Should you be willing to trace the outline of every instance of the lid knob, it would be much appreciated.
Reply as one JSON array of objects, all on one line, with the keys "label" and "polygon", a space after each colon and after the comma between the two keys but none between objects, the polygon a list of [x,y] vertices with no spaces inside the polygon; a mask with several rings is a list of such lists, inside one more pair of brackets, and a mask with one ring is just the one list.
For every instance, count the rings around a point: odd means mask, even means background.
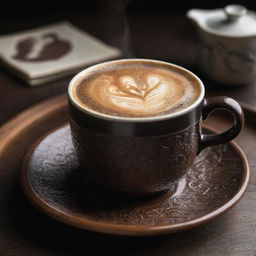
[{"label": "lid knob", "polygon": [[243,16],[247,13],[247,9],[243,6],[239,5],[229,5],[225,7],[224,10],[226,14],[229,21],[235,21],[239,19],[239,18]]}]

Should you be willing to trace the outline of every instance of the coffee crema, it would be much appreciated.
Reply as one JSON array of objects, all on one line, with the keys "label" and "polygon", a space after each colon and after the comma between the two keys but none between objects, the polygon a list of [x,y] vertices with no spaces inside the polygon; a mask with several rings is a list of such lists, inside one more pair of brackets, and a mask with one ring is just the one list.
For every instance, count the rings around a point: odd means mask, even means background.
[{"label": "coffee crema", "polygon": [[198,81],[193,77],[184,71],[167,64],[162,64],[151,62],[144,63],[137,61],[132,62],[125,62],[121,64],[108,65],[98,68],[85,77],[73,87],[72,93],[75,99],[83,108],[105,114],[114,116],[127,117],[150,117],[168,114],[176,112],[188,107],[199,97],[200,91],[200,87]]}]

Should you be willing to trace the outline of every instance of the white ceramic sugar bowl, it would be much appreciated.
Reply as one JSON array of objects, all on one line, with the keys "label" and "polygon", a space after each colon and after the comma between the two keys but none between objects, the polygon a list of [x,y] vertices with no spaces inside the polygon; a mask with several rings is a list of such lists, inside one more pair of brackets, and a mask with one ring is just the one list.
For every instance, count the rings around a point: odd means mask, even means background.
[{"label": "white ceramic sugar bowl", "polygon": [[238,5],[227,5],[224,9],[206,10],[192,9],[187,12],[187,17],[191,19],[195,23],[198,28],[200,39],[200,51],[198,60],[201,70],[210,78],[220,83],[232,85],[243,84],[247,84],[256,81],[256,12],[248,11],[245,7]]}]

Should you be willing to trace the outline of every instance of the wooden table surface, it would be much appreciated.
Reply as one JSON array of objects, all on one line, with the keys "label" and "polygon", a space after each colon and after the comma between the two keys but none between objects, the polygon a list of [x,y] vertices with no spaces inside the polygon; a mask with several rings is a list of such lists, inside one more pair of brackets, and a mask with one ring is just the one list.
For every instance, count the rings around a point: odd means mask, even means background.
[{"label": "wooden table surface", "polygon": [[[47,222],[56,227],[56,231],[50,235],[50,239],[42,239],[49,236],[43,225],[46,217],[42,213],[37,220],[43,224],[32,221],[33,225],[38,225],[38,231],[40,235],[34,232],[27,222],[23,222],[19,219],[12,218],[8,220],[13,227],[17,226],[17,230],[27,230],[26,237],[22,232],[15,234],[15,239],[1,249],[1,236],[10,236],[8,229],[0,233],[0,255],[16,256],[43,255],[150,255],[212,255],[219,256],[223,255],[234,256],[256,256],[256,238],[251,235],[247,237],[246,228],[241,230],[241,234],[234,234],[234,239],[229,241],[218,241],[218,237],[212,237],[212,226],[206,226],[196,232],[190,231],[165,237],[139,238],[114,237],[91,233],[65,226],[65,233],[62,225],[47,217]],[[205,83],[207,95],[226,95],[255,106],[256,84],[231,89],[207,80],[198,70],[195,64],[197,52],[197,42],[196,32],[192,24],[185,18],[184,14],[152,13],[143,14],[128,14],[131,34],[131,43],[134,56],[168,61],[185,67],[195,72]],[[41,101],[52,97],[66,91],[70,77],[38,87],[32,88],[26,87],[24,83],[3,70],[0,70],[0,125],[23,110]],[[103,20],[92,14],[83,16],[69,15],[68,19],[74,24],[101,39],[111,41],[111,33],[106,35],[102,28]],[[27,20],[26,22],[1,24],[2,28],[1,33],[13,32],[34,27],[56,21],[67,19],[67,15],[62,14],[56,17],[49,16],[42,20]],[[18,218],[20,208],[28,206],[29,202],[22,198],[17,205],[17,213],[11,213]],[[11,193],[9,203],[11,205],[22,196]],[[227,229],[232,227],[234,220],[226,217]],[[16,250],[24,244],[24,250],[18,255]],[[169,246],[168,244],[179,240],[179,244]],[[5,212],[10,211],[9,205],[5,205]],[[246,218],[246,213],[241,213],[241,218]],[[223,232],[223,227],[219,226],[219,232]],[[22,191],[15,187],[13,191]],[[210,251],[201,251],[207,247]],[[35,216],[39,214],[35,208]],[[238,242],[237,237],[243,238]],[[74,234],[77,240],[72,239]],[[251,223],[256,228],[256,223]],[[233,247],[237,248],[234,253]],[[20,238],[18,243],[16,238]],[[29,243],[34,245],[29,247]],[[29,248],[29,253],[25,248]],[[173,247],[173,251],[168,250]],[[191,253],[187,249],[191,250]]]}]

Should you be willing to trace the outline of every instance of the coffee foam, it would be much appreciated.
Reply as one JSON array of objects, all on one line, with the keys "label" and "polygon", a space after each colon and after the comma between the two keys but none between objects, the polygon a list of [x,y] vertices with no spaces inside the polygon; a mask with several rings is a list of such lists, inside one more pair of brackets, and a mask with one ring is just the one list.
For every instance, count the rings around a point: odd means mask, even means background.
[{"label": "coffee foam", "polygon": [[126,64],[118,65],[93,72],[89,77],[85,78],[74,87],[73,94],[80,105],[91,110],[109,115],[125,117],[143,117],[156,116],[179,111],[189,106],[198,98],[200,90],[199,85],[196,86],[195,81],[185,75],[185,72],[181,72],[177,69],[169,66],[163,67],[157,64],[128,63]]}]

